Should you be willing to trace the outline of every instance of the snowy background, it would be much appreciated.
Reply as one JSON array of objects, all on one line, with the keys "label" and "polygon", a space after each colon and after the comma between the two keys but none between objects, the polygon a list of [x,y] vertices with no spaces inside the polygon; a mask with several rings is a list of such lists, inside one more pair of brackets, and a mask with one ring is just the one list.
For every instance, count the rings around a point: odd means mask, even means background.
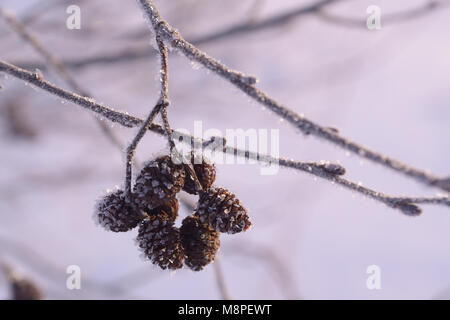
[{"label": "snowy background", "polygon": [[[124,171],[124,156],[102,134],[90,113],[2,75],[0,100],[0,257],[34,280],[42,289],[47,298],[74,299],[221,299],[212,265],[197,274],[185,268],[173,274],[159,270],[141,259],[134,243],[136,232],[115,234],[96,227],[91,218],[95,201],[106,190],[122,183]],[[224,165],[219,165],[216,184],[234,191],[249,210],[254,228],[243,234],[221,237],[220,260],[229,292],[235,299],[421,299],[450,298],[450,211],[442,206],[423,206],[423,216],[413,218],[308,175],[284,168],[275,176],[261,176],[258,165]],[[233,68],[258,77],[260,88],[282,103],[321,125],[337,127],[344,136],[419,168],[428,169],[440,177],[450,174],[450,40],[450,6],[408,21],[386,24],[378,31],[332,24],[314,15],[301,16],[284,25],[199,45],[201,49]],[[280,156],[304,160],[340,161],[347,169],[347,178],[374,189],[395,195],[435,195],[439,190],[426,187],[385,168],[368,162],[313,137],[306,137],[218,77],[194,66],[182,56],[173,53],[169,58],[171,105],[169,115],[173,127],[193,130],[194,121],[202,119],[204,128],[280,129]],[[22,20],[30,18],[27,26],[58,56],[70,61],[131,49],[148,48],[151,35],[135,1],[58,1],[0,0],[1,5],[14,10]],[[94,94],[97,101],[144,118],[158,98],[158,58],[153,57],[71,69],[79,82]],[[262,19],[313,2],[309,1],[237,0],[219,1],[197,0],[154,0],[163,15],[187,39],[195,39],[243,21]],[[425,0],[343,1],[325,8],[328,13],[365,20],[367,7],[372,4],[380,5],[383,15],[422,6]],[[0,20],[0,58],[19,65],[42,62],[41,57]],[[138,159],[146,160],[163,151],[166,145],[162,137],[149,133],[138,148]],[[81,8],[82,30],[68,30],[65,26],[67,4],[78,4]],[[66,290],[66,267],[75,264],[82,269],[82,290]],[[381,290],[368,290],[366,268],[374,264],[381,267]],[[115,125],[113,129],[126,144],[136,131]],[[51,70],[41,70],[45,78],[67,88]],[[7,298],[8,294],[4,277],[0,275],[0,298]],[[183,209],[181,217],[191,214]]]}]

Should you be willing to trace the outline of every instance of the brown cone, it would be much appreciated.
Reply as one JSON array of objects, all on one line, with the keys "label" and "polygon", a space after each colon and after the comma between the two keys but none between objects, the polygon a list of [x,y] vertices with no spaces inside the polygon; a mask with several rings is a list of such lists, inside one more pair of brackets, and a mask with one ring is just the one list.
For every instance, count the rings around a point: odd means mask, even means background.
[{"label": "brown cone", "polygon": [[180,236],[178,228],[174,227],[173,222],[170,221],[170,217],[166,214],[158,214],[160,215],[150,216],[140,224],[137,239],[136,238],[137,244],[149,260],[151,260],[153,264],[157,265],[161,268],[174,270],[182,268],[183,264],[184,254],[180,239]]},{"label": "brown cone", "polygon": [[248,230],[251,225],[247,211],[233,193],[223,188],[211,188],[201,194],[195,213],[194,214],[199,217],[201,222],[209,225],[216,231],[233,234]]},{"label": "brown cone", "polygon": [[[193,166],[194,170],[197,177],[204,190],[210,188],[213,184],[215,180],[216,176],[216,170],[214,165],[207,162],[203,157],[200,159],[199,157],[195,158],[193,155],[191,159]],[[202,190],[198,190],[195,183],[193,178],[188,174],[186,174],[185,182],[184,185],[183,190],[191,194],[197,194]],[[201,161],[201,163],[195,163]]]},{"label": "brown cone", "polygon": [[174,197],[180,191],[184,184],[185,172],[183,166],[174,164],[169,156],[162,156],[146,164],[137,177],[133,192],[135,195],[135,200],[137,204],[142,210],[147,211],[163,205],[170,199]]},{"label": "brown cone", "polygon": [[165,203],[160,206],[153,209],[147,211],[147,214],[151,216],[155,216],[163,214],[166,214],[171,222],[175,222],[176,218],[178,217],[179,203],[177,199],[178,198],[169,198]]},{"label": "brown cone", "polygon": [[135,211],[125,198],[125,193],[119,189],[115,191],[110,192],[97,203],[94,215],[94,219],[96,222],[107,230],[115,232],[125,232],[130,230],[137,226],[141,218]]},{"label": "brown cone", "polygon": [[183,221],[180,230],[181,241],[185,252],[185,264],[194,271],[200,271],[207,265],[213,261],[220,245],[219,234],[210,227],[201,223],[197,216],[188,216]]}]

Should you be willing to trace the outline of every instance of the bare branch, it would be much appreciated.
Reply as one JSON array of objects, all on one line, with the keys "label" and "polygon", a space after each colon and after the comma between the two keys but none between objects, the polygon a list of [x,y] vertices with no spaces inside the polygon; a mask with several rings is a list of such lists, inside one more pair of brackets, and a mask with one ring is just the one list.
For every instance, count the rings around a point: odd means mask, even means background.
[{"label": "bare branch", "polygon": [[225,65],[204,53],[182,38],[179,32],[162,19],[157,9],[151,0],[137,0],[141,5],[144,12],[153,26],[157,28],[157,33],[167,41],[176,49],[182,53],[189,59],[199,63],[211,71],[221,76],[260,104],[264,105],[277,115],[286,120],[295,127],[299,129],[306,134],[310,134],[334,144],[359,156],[367,159],[410,177],[421,183],[436,187],[440,187],[439,181],[443,180],[423,170],[419,169],[413,167],[356,143],[342,136],[334,130],[319,125],[283,105],[272,98],[262,91],[253,86],[256,82],[256,78],[243,75],[242,73],[232,70]]},{"label": "bare branch", "polygon": [[[263,30],[273,27],[283,25],[300,16],[314,13],[326,6],[342,0],[320,0],[318,2],[279,14],[273,16],[256,22],[252,22],[247,20],[243,22],[220,31],[205,35],[188,41],[196,46],[216,41],[234,37],[235,36]],[[68,60],[64,62],[68,67],[76,69],[86,67],[95,64],[102,64],[124,62],[147,58],[155,53],[155,49],[146,47],[131,49],[127,48],[114,53],[106,52],[100,55],[87,58]],[[44,70],[46,66],[35,62],[23,62],[17,64],[25,68],[30,69],[38,68]],[[125,34],[125,38],[141,38],[147,35],[147,31],[140,30],[131,34]]]},{"label": "bare branch", "polygon": [[37,72],[33,73],[0,60],[0,71],[7,73],[19,79],[23,80],[60,98],[74,103],[102,116],[113,122],[119,123],[124,126],[129,127],[134,127],[141,124],[142,120],[124,113],[116,111],[101,104],[97,103],[94,99],[82,96],[60,88],[48,81],[43,80],[42,75]]},{"label": "bare branch", "polygon": [[[323,10],[334,3],[342,0],[335,1],[321,1],[317,3],[300,7],[296,9],[263,19],[257,22],[245,21],[222,30],[188,40],[192,44],[197,46],[246,34],[265,30],[271,27],[281,26],[303,15],[313,14],[327,22],[351,27],[366,28],[366,20],[360,19],[343,17],[334,15]],[[100,54],[87,57],[64,60],[64,65],[74,69],[79,69],[93,65],[126,62],[133,61],[147,58],[155,54],[155,50],[147,46],[144,46],[131,49],[127,47],[116,52],[104,52]],[[390,24],[397,22],[408,21],[436,11],[436,9],[444,9],[448,5],[442,1],[432,1],[422,6],[398,13],[383,16],[383,21]],[[14,63],[28,69],[37,69],[46,70],[46,65],[35,61],[19,61]],[[125,38],[139,38],[146,36],[147,32],[140,30],[139,31],[125,34]]]},{"label": "bare branch", "polygon": [[161,77],[160,79],[161,87],[159,100],[156,105],[152,110],[146,120],[142,125],[139,131],[127,149],[126,176],[125,189],[128,199],[131,199],[132,162],[133,157],[138,144],[148,130],[155,118],[157,114],[161,112],[164,122],[164,127],[172,148],[175,146],[172,139],[170,126],[168,122],[166,110],[169,104],[168,95],[168,56],[167,49],[163,41],[162,41],[157,34],[156,41],[158,46],[161,66],[160,71]]},{"label": "bare branch", "polygon": [[[262,163],[276,163],[281,166],[296,169],[330,181],[386,204],[392,208],[396,208],[409,215],[415,215],[420,214],[420,209],[412,203],[435,204],[450,206],[448,196],[426,197],[393,197],[364,187],[358,184],[339,177],[339,173],[345,172],[345,169],[336,164],[331,167],[323,163],[307,162],[301,162],[290,159],[276,158],[271,156],[243,150],[227,146],[224,146],[221,151],[225,153],[230,154],[248,159],[255,159]],[[143,120],[125,113],[121,113],[103,105],[96,103],[93,99],[80,96],[71,92],[60,88],[47,81],[43,80],[41,75],[36,73],[32,73],[0,60],[0,72],[4,72],[10,75],[23,80],[65,100],[72,102],[85,108],[101,115],[109,120],[130,128],[138,126],[142,128]],[[147,128],[161,135],[165,135],[165,129],[158,125],[152,124]],[[201,145],[207,141],[189,135],[187,138]],[[150,124],[153,120],[153,111],[147,120]],[[154,117],[161,110],[154,110]],[[177,132],[177,134],[184,135],[181,133]]]},{"label": "bare branch", "polygon": [[125,181],[125,191],[128,198],[130,198],[131,194],[132,168],[132,162],[134,154],[138,144],[145,134],[150,127],[155,118],[164,106],[162,103],[158,103],[152,110],[145,121],[142,124],[137,134],[127,149],[126,175]]}]

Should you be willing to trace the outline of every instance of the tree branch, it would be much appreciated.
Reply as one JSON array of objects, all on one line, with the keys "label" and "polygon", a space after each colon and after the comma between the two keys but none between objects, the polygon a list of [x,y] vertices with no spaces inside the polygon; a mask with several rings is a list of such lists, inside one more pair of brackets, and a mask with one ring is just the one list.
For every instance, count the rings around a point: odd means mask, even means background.
[{"label": "tree branch", "polygon": [[[254,22],[245,21],[216,32],[208,34],[189,40],[193,45],[197,46],[246,34],[256,32],[283,25],[291,21],[295,18],[305,15],[312,14],[326,22],[351,27],[362,28],[366,28],[366,19],[361,19],[344,17],[335,15],[324,10],[330,5],[341,0],[334,1],[321,1],[270,17]],[[126,48],[116,52],[106,52],[86,58],[65,60],[64,65],[76,69],[98,64],[106,64],[132,61],[141,59],[145,59],[155,54],[155,50],[146,46],[142,46],[134,49]],[[424,5],[398,13],[383,15],[383,21],[390,23],[403,22],[429,14],[439,9],[447,8],[448,4],[443,1],[432,0]],[[14,63],[28,69],[33,69],[38,68],[45,71],[46,66],[36,61],[21,61]],[[137,32],[124,34],[126,38],[140,38],[148,33],[140,30]]]},{"label": "tree branch", "polygon": [[[320,0],[318,2],[281,13],[261,20],[257,22],[251,22],[247,21],[231,26],[220,31],[211,33],[188,41],[197,46],[203,44],[225,39],[235,36],[263,30],[285,24],[300,16],[317,12],[322,8],[334,3],[343,0]],[[155,49],[146,47],[131,49],[127,48],[111,54],[110,52],[87,58],[78,59],[65,61],[65,65],[75,69],[86,67],[95,64],[102,64],[124,62],[147,58],[155,53]],[[35,62],[22,62],[17,64],[27,69],[31,69],[38,68],[43,70],[46,66]],[[126,39],[135,38],[141,38],[147,35],[147,31],[138,30],[140,31],[129,34],[125,34]]]},{"label": "tree branch", "polygon": [[23,80],[60,98],[74,103],[83,107],[111,121],[127,127],[134,127],[140,125],[143,121],[126,113],[119,112],[98,103],[92,98],[82,96],[60,88],[48,81],[43,80],[42,75],[38,72],[30,72],[0,60],[0,71],[7,73],[19,79]]},{"label": "tree branch", "polygon": [[[168,97],[168,65],[167,48],[158,36],[155,37],[158,45],[160,55],[161,65],[160,73],[161,75],[161,87],[159,99],[155,107],[154,107],[145,121],[141,126],[139,131],[127,149],[126,176],[125,189],[128,199],[131,199],[132,164],[133,157],[138,144],[145,134],[149,129],[157,114],[166,109],[169,104]],[[166,134],[170,141],[171,137],[168,127]]]},{"label": "tree branch", "polygon": [[[280,158],[239,149],[223,145],[222,152],[249,159],[256,159],[261,163],[278,164],[283,167],[296,169],[335,183],[381,202],[393,208],[399,209],[404,213],[410,215],[415,215],[420,214],[420,209],[413,203],[432,204],[437,204],[450,206],[449,198],[447,195],[434,197],[393,197],[364,187],[351,181],[338,177],[346,170],[337,164],[332,164],[309,162],[301,162],[290,159]],[[27,71],[0,60],[0,72],[4,72],[19,79],[23,80],[65,100],[72,102],[82,107],[99,114],[109,120],[130,128],[138,126],[142,128],[143,120],[125,113],[113,110],[113,109],[97,103],[93,99],[84,97],[60,88],[49,82],[44,80],[40,74]],[[147,128],[150,130],[161,135],[165,135],[165,129],[158,125],[152,124]],[[188,135],[184,135],[193,142],[202,145],[208,141]],[[181,132],[173,132],[183,136]]]},{"label": "tree branch", "polygon": [[[310,134],[334,144],[359,156],[367,159],[401,173],[422,183],[428,185],[442,188],[441,179],[423,170],[415,168],[399,161],[365,147],[342,136],[337,132],[328,128],[319,125],[283,105],[272,98],[262,91],[253,86],[256,82],[256,78],[243,75],[242,73],[230,69],[230,68],[204,53],[182,38],[179,32],[162,19],[157,9],[151,0],[138,0],[146,16],[153,26],[157,26],[156,32],[189,59],[201,64],[206,68],[222,77],[259,103],[265,106],[277,115],[286,120],[295,127],[306,134]],[[443,189],[449,192],[450,186],[443,188]]]}]

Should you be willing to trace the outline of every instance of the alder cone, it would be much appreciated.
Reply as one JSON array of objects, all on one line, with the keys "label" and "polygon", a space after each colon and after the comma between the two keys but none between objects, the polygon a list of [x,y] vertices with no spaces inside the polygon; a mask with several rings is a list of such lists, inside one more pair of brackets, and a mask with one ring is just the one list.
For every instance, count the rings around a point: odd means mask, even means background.
[{"label": "alder cone", "polygon": [[186,175],[182,164],[178,165],[174,164],[169,156],[162,156],[146,164],[137,177],[133,192],[134,192],[136,204],[143,210],[147,211],[163,205],[177,194],[184,185],[184,180]]},{"label": "alder cone", "polygon": [[118,232],[126,232],[136,227],[141,219],[132,207],[130,202],[126,200],[125,193],[119,189],[118,190],[110,192],[99,201],[96,206],[95,212],[93,217],[97,224],[101,225],[104,228],[109,231]]},{"label": "alder cone", "polygon": [[[201,163],[195,163],[194,159],[199,159],[192,156],[192,160],[191,160],[194,170],[201,185],[204,191],[209,188],[213,185],[216,177],[216,170],[214,164],[208,163],[202,156]],[[202,190],[198,190],[193,178],[188,174],[186,174],[185,182],[184,185],[183,190],[191,194],[197,194]]]},{"label": "alder cone", "polygon": [[183,248],[180,239],[179,229],[175,227],[168,214],[160,214],[156,215],[150,216],[141,223],[136,241],[138,246],[149,260],[154,264],[165,270],[166,269],[176,270],[182,268],[183,264],[184,254]]},{"label": "alder cone", "polygon": [[164,204],[155,208],[147,211],[147,214],[151,216],[157,216],[163,214],[167,215],[169,220],[169,221],[174,222],[178,216],[179,204],[179,203],[176,197],[168,199]]},{"label": "alder cone", "polygon": [[199,202],[194,214],[199,217],[201,223],[207,224],[215,230],[219,232],[232,234],[246,231],[251,225],[247,211],[233,193],[223,188],[211,188],[200,194]]},{"label": "alder cone", "polygon": [[185,252],[185,265],[195,271],[200,271],[207,265],[213,261],[220,245],[219,233],[207,225],[201,223],[199,217],[195,216],[188,216],[183,221],[180,230],[181,241]]}]

